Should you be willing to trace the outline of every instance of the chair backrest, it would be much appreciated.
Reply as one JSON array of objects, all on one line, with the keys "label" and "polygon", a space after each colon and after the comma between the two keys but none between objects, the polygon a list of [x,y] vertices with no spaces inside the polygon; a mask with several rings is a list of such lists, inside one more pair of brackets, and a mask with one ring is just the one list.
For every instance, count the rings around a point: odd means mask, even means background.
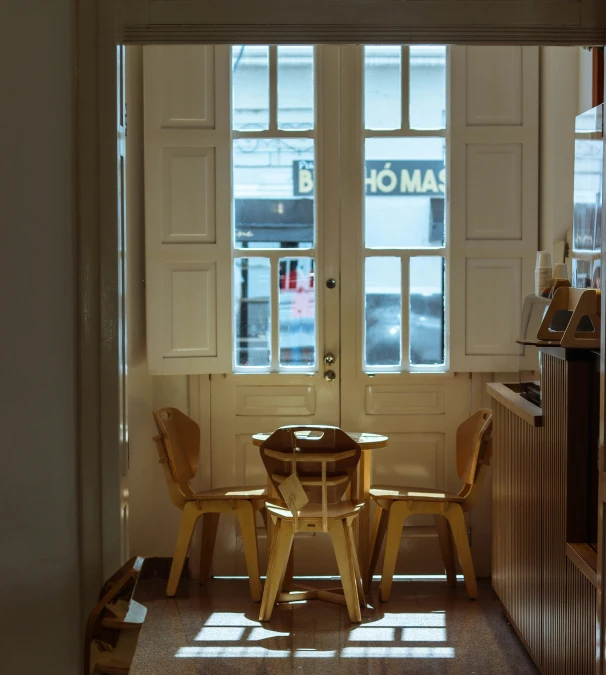
[{"label": "chair backrest", "polygon": [[[284,426],[273,432],[261,446],[260,453],[266,470],[278,492],[280,484],[293,473],[293,456],[296,463],[296,471],[310,503],[315,504],[333,504],[341,501],[359,461],[361,453],[360,446],[350,437],[338,427],[326,426],[305,425],[303,426]],[[296,449],[293,453],[293,444]]]},{"label": "chair backrest", "polygon": [[160,436],[155,438],[161,463],[168,465],[169,472],[165,469],[165,475],[172,499],[179,507],[183,505],[178,493],[174,493],[174,487],[178,486],[180,494],[187,497],[193,493],[189,485],[189,481],[194,478],[197,472],[199,459],[200,435],[199,427],[196,422],[176,408],[162,408],[152,412]]},{"label": "chair backrest", "polygon": [[456,448],[457,470],[459,476],[466,486],[473,486],[476,480],[480,464],[489,465],[491,456],[492,439],[491,441],[492,413],[491,409],[480,409],[458,427],[456,437]]}]

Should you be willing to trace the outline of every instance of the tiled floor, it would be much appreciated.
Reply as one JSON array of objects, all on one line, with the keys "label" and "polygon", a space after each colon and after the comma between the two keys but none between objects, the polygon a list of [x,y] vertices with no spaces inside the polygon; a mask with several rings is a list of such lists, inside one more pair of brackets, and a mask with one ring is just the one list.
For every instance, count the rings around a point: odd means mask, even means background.
[{"label": "tiled floor", "polygon": [[203,587],[194,582],[183,582],[176,597],[168,600],[164,595],[164,583],[160,581],[139,582],[136,598],[149,608],[132,669],[132,675],[229,675],[344,674],[495,675],[537,675],[537,671],[504,616],[489,582],[480,582],[480,601],[468,601],[462,582],[453,590],[442,581],[395,581],[390,602],[378,603],[375,581],[371,596],[373,606],[365,609],[362,625],[351,625],[344,607],[318,601],[276,607],[270,622],[262,624],[258,621],[259,604],[251,602],[246,581],[215,579]]}]

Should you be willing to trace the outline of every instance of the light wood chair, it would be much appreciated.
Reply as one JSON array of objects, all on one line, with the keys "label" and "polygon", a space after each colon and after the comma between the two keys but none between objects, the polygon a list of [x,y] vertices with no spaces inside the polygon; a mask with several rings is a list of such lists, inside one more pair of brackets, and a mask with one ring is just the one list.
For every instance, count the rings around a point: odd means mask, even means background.
[{"label": "light wood chair", "polygon": [[144,559],[139,557],[133,557],[105,583],[100,593],[99,600],[89,616],[85,629],[84,675],[128,675],[134,656],[140,632],[146,615],[147,609],[132,598]]},{"label": "light wood chair", "polygon": [[[266,508],[275,525],[268,565],[267,577],[260,612],[260,621],[269,621],[275,603],[316,598],[346,605],[352,622],[361,622],[361,605],[365,607],[365,602],[352,525],[365,503],[343,499],[359,461],[361,452],[359,445],[339,428],[327,426],[289,426],[279,428],[261,446],[260,453],[269,476],[278,493],[281,485],[295,469],[309,501],[298,513],[293,514],[286,505],[278,500],[266,501]],[[300,586],[298,591],[280,592],[287,568],[294,535],[303,532],[327,532],[331,536],[343,588],[323,590]]]},{"label": "light wood chair", "polygon": [[194,492],[189,483],[197,475],[200,441],[200,432],[197,423],[176,408],[163,408],[152,412],[160,435],[154,437],[172,502],[183,511],[166,592],[169,597],[175,595],[196,523],[199,517],[203,516],[203,523],[200,565],[200,583],[210,580],[213,551],[220,514],[230,513],[236,516],[239,522],[249,578],[251,597],[256,601],[261,600],[261,588],[255,518],[258,510],[263,509],[267,492],[264,486],[217,488],[202,492]]},{"label": "light wood chair", "polygon": [[457,472],[464,484],[458,494],[449,494],[430,489],[383,486],[372,486],[370,492],[376,507],[371,539],[371,557],[366,579],[369,587],[377,564],[383,540],[386,536],[384,560],[380,591],[381,601],[387,601],[390,595],[400,540],[405,520],[413,514],[434,514],[436,522],[448,583],[456,586],[456,563],[453,548],[453,539],[464,576],[468,594],[471,599],[478,599],[477,585],[465,523],[464,514],[476,504],[489,466],[492,452],[492,441],[490,435],[492,420],[492,410],[480,409],[458,427],[456,438]]}]

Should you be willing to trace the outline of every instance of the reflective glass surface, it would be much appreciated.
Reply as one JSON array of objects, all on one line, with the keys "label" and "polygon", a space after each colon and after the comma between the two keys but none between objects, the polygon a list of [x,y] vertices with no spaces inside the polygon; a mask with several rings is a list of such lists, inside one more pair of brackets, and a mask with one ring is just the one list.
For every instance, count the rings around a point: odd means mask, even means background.
[{"label": "reflective glass surface", "polygon": [[233,150],[233,178],[235,241],[236,248],[309,248],[314,246],[314,144],[313,139],[287,138],[275,139],[259,138],[235,139]]},{"label": "reflective glass surface", "polygon": [[367,248],[428,248],[444,246],[445,166],[445,142],[443,138],[370,138],[366,140],[365,191],[365,243]]},{"label": "reflective glass surface", "polygon": [[315,297],[315,271],[314,258],[285,258],[279,260],[279,342],[280,366],[315,367],[316,322],[315,311],[316,302]]},{"label": "reflective glass surface", "polygon": [[268,367],[271,362],[271,345],[270,262],[268,258],[237,258],[234,262],[234,287],[236,343],[235,348],[235,362],[237,366],[245,366]]},{"label": "reflective glass surface", "polygon": [[410,259],[410,295],[409,318],[410,354],[410,366],[429,365],[440,365],[444,363],[444,258],[437,256],[419,256]]},{"label": "reflective glass surface", "polygon": [[402,318],[401,259],[396,257],[370,257],[365,260],[365,366],[396,366],[401,364],[401,322]]}]

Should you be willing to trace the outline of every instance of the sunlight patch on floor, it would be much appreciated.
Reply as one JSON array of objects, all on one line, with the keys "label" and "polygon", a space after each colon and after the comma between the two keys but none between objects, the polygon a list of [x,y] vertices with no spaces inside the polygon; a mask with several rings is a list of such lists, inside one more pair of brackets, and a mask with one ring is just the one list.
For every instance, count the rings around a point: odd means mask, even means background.
[{"label": "sunlight patch on floor", "polygon": [[[446,581],[446,574],[421,574],[397,575],[393,576],[393,582],[402,581]],[[297,575],[293,577],[296,580],[339,580],[338,575]],[[231,575],[227,576],[221,575],[213,575],[213,579],[222,580],[243,580],[248,581],[248,576],[244,575]],[[381,574],[375,574],[372,580],[381,580]],[[461,574],[456,575],[457,580],[463,581],[465,577]],[[264,579],[266,578],[263,574],[260,578]]]},{"label": "sunlight patch on floor", "polygon": [[455,658],[455,648],[445,647],[345,647],[340,654],[340,658],[425,658],[429,659],[434,658]]},{"label": "sunlight patch on floor", "polygon": [[381,658],[455,658],[455,648],[443,647],[346,647],[339,651],[319,651],[311,649],[296,649],[293,655],[290,650],[273,650],[260,647],[230,647],[211,646],[207,647],[183,647],[174,655],[178,658],[319,658]]},{"label": "sunlight patch on floor", "polygon": [[[374,622],[361,626],[352,625],[347,641],[354,643],[337,650],[317,650],[313,648],[283,649],[274,649],[260,645],[248,645],[244,643],[277,640],[276,647],[281,638],[289,638],[291,633],[272,630],[240,613],[218,612],[211,615],[194,639],[207,645],[180,647],[174,657],[181,658],[274,658],[318,659],[341,658],[382,658],[449,659],[455,656],[455,648],[428,644],[411,646],[406,643],[427,643],[446,642],[446,616],[443,611],[426,612],[387,613]],[[219,646],[218,642],[231,643]]]},{"label": "sunlight patch on floor", "polygon": [[364,627],[354,628],[349,635],[349,641],[376,642],[390,642],[396,640],[395,628],[391,627],[372,627],[362,626]]}]

